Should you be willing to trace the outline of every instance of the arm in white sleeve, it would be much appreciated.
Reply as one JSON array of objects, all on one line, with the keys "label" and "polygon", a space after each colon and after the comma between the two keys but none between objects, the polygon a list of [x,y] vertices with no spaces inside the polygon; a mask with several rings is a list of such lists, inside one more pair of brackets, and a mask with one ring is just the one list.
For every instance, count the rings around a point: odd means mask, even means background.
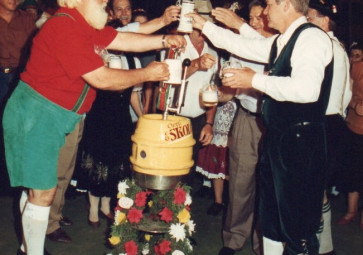
[{"label": "arm in white sleeve", "polygon": [[291,59],[292,72],[290,77],[283,77],[269,76],[262,74],[255,74],[252,81],[252,86],[257,89],[267,94],[278,101],[286,101],[302,103],[316,102],[319,96],[321,85],[324,78],[325,67],[329,64],[332,58],[332,43],[328,36],[315,28],[310,28],[303,31],[300,35],[295,44]]},{"label": "arm in white sleeve", "polygon": [[246,23],[245,23],[240,27],[239,31],[240,35],[241,35],[247,38],[266,38],[263,36],[250,26]]},{"label": "arm in white sleeve", "polygon": [[[202,32],[208,37],[208,39],[212,42],[214,46],[224,49],[231,53],[243,58],[261,63],[267,63],[269,56],[272,44],[276,36],[274,36],[267,38],[247,38],[241,35],[234,33],[231,31],[218,26],[208,21],[204,25]],[[245,25],[241,26],[244,27]]]},{"label": "arm in white sleeve", "polygon": [[130,23],[125,26],[117,28],[116,30],[119,32],[137,32],[139,31],[140,23],[136,22],[132,22],[134,23]]}]

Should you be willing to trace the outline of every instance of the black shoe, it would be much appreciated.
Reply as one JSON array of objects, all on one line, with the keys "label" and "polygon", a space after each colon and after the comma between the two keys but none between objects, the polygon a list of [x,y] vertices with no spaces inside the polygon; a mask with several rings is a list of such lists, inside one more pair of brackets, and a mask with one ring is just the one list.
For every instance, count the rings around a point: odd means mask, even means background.
[{"label": "black shoe", "polygon": [[105,212],[100,211],[100,217],[103,218],[104,218],[111,222],[114,222],[114,213],[110,212],[107,214],[103,213]]},{"label": "black shoe", "polygon": [[62,217],[59,222],[60,225],[63,226],[72,226],[73,224],[73,223],[70,219],[66,217]]},{"label": "black shoe", "polygon": [[[26,253],[22,251],[21,251],[20,247],[17,251],[17,255],[26,255]],[[44,251],[44,255],[52,255],[50,253],[45,250]]]},{"label": "black shoe", "polygon": [[220,212],[222,212],[224,208],[224,204],[216,203],[216,202],[214,203],[208,208],[207,213],[209,215],[217,216]]},{"label": "black shoe", "polygon": [[53,241],[63,243],[67,243],[72,242],[72,238],[68,236],[69,235],[60,228],[51,233],[46,235],[48,239],[52,240]]},{"label": "black shoe", "polygon": [[219,254],[217,255],[233,255],[235,254],[235,250],[232,249],[227,247],[223,247],[219,252]]}]

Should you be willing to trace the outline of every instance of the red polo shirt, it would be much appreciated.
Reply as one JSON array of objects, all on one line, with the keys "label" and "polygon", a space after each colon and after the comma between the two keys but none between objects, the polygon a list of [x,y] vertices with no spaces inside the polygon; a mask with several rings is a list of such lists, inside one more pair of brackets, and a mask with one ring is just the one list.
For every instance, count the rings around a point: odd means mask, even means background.
[{"label": "red polo shirt", "polygon": [[[101,30],[97,30],[91,27],[76,9],[61,8],[56,13],[66,13],[72,16],[73,19],[67,16],[61,16],[50,18],[43,26],[36,37],[34,39],[30,58],[25,72],[21,74],[21,79],[28,84],[39,93],[51,101],[67,109],[72,109],[81,93],[85,83],[81,76],[98,68],[104,65],[103,61],[100,56],[95,53],[95,46],[104,47],[108,45],[115,39],[117,33],[112,27],[106,27]],[[95,89],[91,87],[85,100],[83,105],[79,111],[80,114],[89,111],[95,98],[96,93]]]}]

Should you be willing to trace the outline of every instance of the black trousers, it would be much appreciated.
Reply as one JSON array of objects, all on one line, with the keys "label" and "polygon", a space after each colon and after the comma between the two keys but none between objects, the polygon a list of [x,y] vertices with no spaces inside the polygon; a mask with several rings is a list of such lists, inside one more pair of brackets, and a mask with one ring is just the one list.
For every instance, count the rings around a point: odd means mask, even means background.
[{"label": "black trousers", "polygon": [[286,242],[285,254],[296,254],[309,252],[309,254],[318,254],[318,243],[316,237],[316,232],[319,226],[321,217],[321,209],[323,198],[324,185],[326,176],[326,153],[325,130],[324,126],[320,124],[309,123],[308,125],[294,125],[286,129],[284,132],[268,129],[266,133],[263,145],[263,150],[261,158],[261,188],[260,211],[262,232],[264,236],[275,241]]}]

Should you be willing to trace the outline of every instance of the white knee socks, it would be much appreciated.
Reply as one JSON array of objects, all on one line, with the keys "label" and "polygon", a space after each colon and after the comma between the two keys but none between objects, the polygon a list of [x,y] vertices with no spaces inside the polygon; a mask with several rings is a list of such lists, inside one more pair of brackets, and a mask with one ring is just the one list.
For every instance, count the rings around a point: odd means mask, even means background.
[{"label": "white knee socks", "polygon": [[111,198],[109,197],[102,197],[101,200],[101,210],[105,215],[106,213],[106,215],[110,213],[110,202]]},{"label": "white knee socks", "polygon": [[20,206],[20,213],[22,214],[25,208],[25,204],[26,204],[28,198],[27,193],[25,190],[23,190],[21,195],[19,204]]},{"label": "white knee socks", "polygon": [[330,252],[334,250],[333,246],[331,228],[331,208],[329,200],[327,203],[323,205],[322,213],[323,223],[323,228],[322,232],[317,234],[317,236],[319,243],[319,254],[329,253]]},{"label": "white knee socks", "polygon": [[24,211],[22,215],[22,220],[23,232],[26,245],[27,249],[27,255],[42,255],[44,252],[44,244],[49,215],[50,206],[46,207],[34,205],[28,201],[25,206]]},{"label": "white knee socks", "polygon": [[284,250],[283,243],[272,240],[265,237],[263,237],[263,245],[264,255],[282,255]]}]

